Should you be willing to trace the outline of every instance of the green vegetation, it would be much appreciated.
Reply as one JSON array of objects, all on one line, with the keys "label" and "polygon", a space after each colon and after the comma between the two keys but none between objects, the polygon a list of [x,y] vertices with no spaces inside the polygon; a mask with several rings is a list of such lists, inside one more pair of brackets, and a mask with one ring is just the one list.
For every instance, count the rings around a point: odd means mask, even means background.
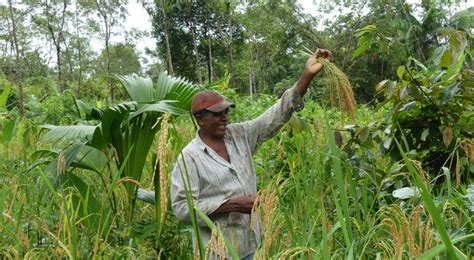
[{"label": "green vegetation", "polygon": [[[159,44],[147,53],[160,58],[158,62],[149,62],[133,43],[142,40],[140,31],[128,34],[126,42],[112,42],[111,37],[123,24],[125,2],[56,1],[0,4],[0,42],[0,247],[0,257],[5,258],[142,258],[191,259],[199,250],[202,259],[209,250],[225,251],[235,256],[235,251],[215,227],[213,244],[192,248],[191,235],[199,216],[212,228],[214,224],[198,210],[192,211],[194,226],[182,224],[173,215],[168,198],[169,173],[179,152],[195,136],[195,129],[188,113],[191,97],[201,88],[215,89],[233,100],[238,107],[230,111],[230,120],[236,122],[255,118],[273,103],[284,89],[294,84],[307,56],[305,47],[330,49],[333,53],[332,63],[325,62],[325,73],[318,75],[305,98],[305,109],[294,116],[276,137],[262,145],[254,159],[257,172],[259,193],[253,215],[259,214],[264,229],[262,245],[256,253],[257,259],[433,259],[471,259],[474,255],[474,84],[472,48],[473,9],[461,1],[441,2],[424,0],[419,4],[373,0],[369,1],[323,1],[316,14],[307,14],[294,2],[270,1],[243,3],[229,1],[141,2],[152,19],[152,34]],[[137,200],[137,187],[156,191],[152,205]],[[325,12],[336,15],[323,26],[320,15]],[[103,47],[99,50],[91,48],[96,37]],[[348,100],[352,95],[341,95],[353,89],[355,100]],[[35,43],[51,47],[47,52]]]}]

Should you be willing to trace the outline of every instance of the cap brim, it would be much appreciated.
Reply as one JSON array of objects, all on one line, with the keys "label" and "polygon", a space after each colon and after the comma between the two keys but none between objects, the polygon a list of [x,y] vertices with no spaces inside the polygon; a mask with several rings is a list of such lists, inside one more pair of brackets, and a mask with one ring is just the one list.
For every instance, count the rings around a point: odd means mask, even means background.
[{"label": "cap brim", "polygon": [[235,104],[229,102],[224,100],[224,101],[221,102],[207,108],[206,109],[212,112],[220,112],[230,107],[235,107]]}]

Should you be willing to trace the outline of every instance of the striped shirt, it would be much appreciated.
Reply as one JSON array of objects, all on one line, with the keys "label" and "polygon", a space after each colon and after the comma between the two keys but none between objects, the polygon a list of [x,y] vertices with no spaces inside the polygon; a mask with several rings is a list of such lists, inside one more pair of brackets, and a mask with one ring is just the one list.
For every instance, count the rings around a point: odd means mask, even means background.
[{"label": "striped shirt", "polygon": [[[252,157],[261,143],[276,135],[281,127],[289,120],[293,112],[302,110],[303,104],[299,92],[294,87],[287,90],[277,102],[254,120],[228,125],[224,139],[230,162],[224,159],[202,141],[199,134],[184,148],[175,165],[172,173],[170,186],[171,206],[178,219],[184,222],[191,223],[183,179],[187,172],[192,193],[191,192],[195,207],[209,215],[230,199],[239,196],[257,194],[257,179]],[[232,212],[213,219],[228,239],[232,241],[240,257],[242,257],[255,252],[259,243],[261,233],[259,225],[250,226],[250,215],[236,212]],[[202,220],[198,218],[204,245],[209,241],[210,231]]]}]

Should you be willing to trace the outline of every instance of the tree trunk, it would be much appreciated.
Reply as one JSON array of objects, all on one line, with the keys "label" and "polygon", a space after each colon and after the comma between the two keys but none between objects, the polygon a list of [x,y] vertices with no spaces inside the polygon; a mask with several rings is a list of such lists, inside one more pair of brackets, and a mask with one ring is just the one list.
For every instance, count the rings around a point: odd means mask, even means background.
[{"label": "tree trunk", "polygon": [[[106,73],[109,74],[110,74],[110,27],[108,21],[107,14],[105,11],[104,16],[104,20],[105,32],[105,38],[106,58]],[[108,81],[110,91],[110,95],[111,101],[114,101],[115,97],[115,93],[112,81],[110,78]]]},{"label": "tree trunk", "polygon": [[212,44],[211,37],[209,31],[208,32],[208,73],[209,81],[207,82],[211,83],[213,79],[214,71],[213,73],[212,56]]},{"label": "tree trunk", "polygon": [[228,39],[229,40],[225,41],[225,46],[227,57],[228,70],[230,74],[231,78],[231,85],[234,86],[235,84],[235,77],[233,77],[234,72],[233,71],[233,57],[232,53],[233,49],[233,36],[232,15],[232,10],[230,4],[230,2],[227,2],[226,7],[227,7],[228,19],[229,32]]},{"label": "tree trunk", "polygon": [[68,3],[68,2],[69,1],[65,0],[63,2],[63,8],[61,16],[61,22],[60,27],[56,36],[55,30],[51,22],[52,16],[49,12],[50,7],[48,3],[46,3],[47,19],[47,27],[52,38],[53,42],[54,46],[55,44],[57,63],[58,75],[58,79],[60,90],[62,93],[65,89],[65,85],[63,81],[63,75],[61,59],[61,44],[63,40],[63,31],[65,20],[66,11]]},{"label": "tree trunk", "polygon": [[252,99],[253,94],[252,87],[252,72],[250,72],[249,75],[249,95]]},{"label": "tree trunk", "polygon": [[18,45],[18,41],[16,33],[17,28],[16,27],[16,23],[14,11],[12,5],[12,0],[8,0],[10,13],[10,16],[12,24],[12,32],[13,44],[15,49],[16,65],[17,72],[16,74],[17,82],[19,90],[19,111],[21,119],[24,115],[24,96],[22,80],[22,69],[20,63],[19,49]]},{"label": "tree trunk", "polygon": [[198,79],[198,83],[202,86],[202,76],[200,68],[200,60],[198,46],[198,42],[196,38],[196,34],[195,30],[196,30],[193,19],[192,13],[191,11],[192,3],[189,3],[187,8],[188,16],[189,27],[191,32],[193,42],[193,46],[195,58],[195,65],[196,75]]},{"label": "tree trunk", "polygon": [[[232,46],[231,44],[232,40],[232,36],[230,31],[230,37],[227,37],[224,33],[222,27],[222,19],[224,18],[219,15],[217,15],[217,26],[218,32],[220,37],[223,42],[226,53],[227,59],[227,71],[232,77],[233,72],[232,65]],[[231,23],[229,26],[229,30],[231,31]],[[230,18],[229,21],[230,23]]]},{"label": "tree trunk", "polygon": [[79,6],[77,2],[76,3],[76,7],[75,20],[76,26],[75,24],[76,29],[75,33],[76,33],[77,44],[78,58],[78,64],[79,68],[78,75],[78,83],[76,91],[76,98],[80,99],[81,95],[82,79],[82,54],[80,37],[79,26],[80,28],[79,15]]},{"label": "tree trunk", "polygon": [[[22,59],[24,62],[27,68],[27,72],[32,73],[33,73],[33,69],[31,65],[27,56],[25,55],[24,48],[21,50],[20,51]],[[23,75],[24,75],[28,73],[23,73]]]},{"label": "tree trunk", "polygon": [[160,0],[161,8],[163,23],[164,32],[166,49],[167,53],[167,69],[169,74],[172,75],[174,74],[173,69],[172,63],[172,59],[169,41],[168,24],[166,14],[165,5],[163,0]]},{"label": "tree trunk", "polygon": [[[106,66],[105,71],[107,75],[110,74],[110,52],[109,48],[110,42],[111,33],[109,17],[108,12],[106,9],[107,7],[102,8],[98,0],[95,1],[98,12],[104,22],[105,38],[106,63]],[[115,95],[112,81],[110,78],[108,81],[111,101],[113,101]]]}]

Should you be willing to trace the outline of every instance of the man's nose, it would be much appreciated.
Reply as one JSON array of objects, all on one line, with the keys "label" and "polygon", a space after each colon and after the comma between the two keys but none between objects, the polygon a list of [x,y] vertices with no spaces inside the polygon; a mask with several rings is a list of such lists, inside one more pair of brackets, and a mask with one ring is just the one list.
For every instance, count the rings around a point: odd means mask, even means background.
[{"label": "man's nose", "polygon": [[221,116],[221,120],[226,121],[228,120],[228,114],[227,113],[223,113]]}]

